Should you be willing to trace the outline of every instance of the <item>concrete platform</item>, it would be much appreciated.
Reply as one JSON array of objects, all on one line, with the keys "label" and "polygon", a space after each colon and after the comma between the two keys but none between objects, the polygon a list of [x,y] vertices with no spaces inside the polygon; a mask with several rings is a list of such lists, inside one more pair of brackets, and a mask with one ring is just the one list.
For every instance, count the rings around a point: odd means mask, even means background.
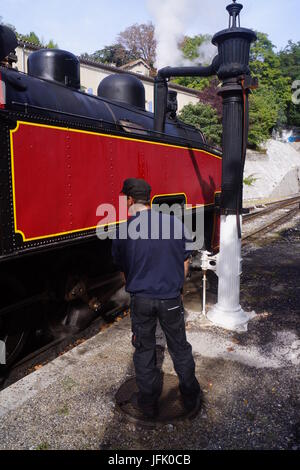
[{"label": "concrete platform", "polygon": [[[115,405],[114,397],[121,384],[134,375],[129,316],[0,393],[0,449],[7,449],[261,449],[300,449],[300,414],[299,377],[300,355],[299,322],[300,291],[299,287],[300,245],[300,220],[296,219],[293,229],[244,253],[244,273],[242,281],[242,304],[245,309],[254,309],[258,315],[250,322],[248,333],[235,333],[214,327],[202,316],[200,274],[195,273],[185,288],[185,301],[188,339],[192,343],[196,364],[196,370],[204,395],[205,405],[202,411],[193,421],[187,420],[175,424],[165,423],[153,430],[145,430],[127,421]],[[163,335],[158,331],[159,359],[165,373],[174,373],[170,357],[166,349]],[[216,299],[216,280],[211,272],[209,301],[212,305]]]}]

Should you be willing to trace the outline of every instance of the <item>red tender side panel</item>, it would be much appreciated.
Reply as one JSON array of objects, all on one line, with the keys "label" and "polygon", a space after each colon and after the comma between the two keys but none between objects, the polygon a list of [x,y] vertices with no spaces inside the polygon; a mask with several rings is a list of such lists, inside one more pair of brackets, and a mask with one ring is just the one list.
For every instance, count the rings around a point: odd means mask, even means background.
[{"label": "red tender side panel", "polygon": [[194,205],[214,204],[214,193],[221,190],[221,159],[207,152],[124,138],[26,123],[19,123],[17,129],[11,132],[11,141],[15,218],[15,230],[23,235],[24,241],[39,239],[95,228],[100,220],[95,213],[99,204],[108,203],[113,204],[117,209],[119,195],[124,179],[131,177],[145,178],[152,185],[152,196],[164,194],[185,193],[187,197],[187,203]]}]

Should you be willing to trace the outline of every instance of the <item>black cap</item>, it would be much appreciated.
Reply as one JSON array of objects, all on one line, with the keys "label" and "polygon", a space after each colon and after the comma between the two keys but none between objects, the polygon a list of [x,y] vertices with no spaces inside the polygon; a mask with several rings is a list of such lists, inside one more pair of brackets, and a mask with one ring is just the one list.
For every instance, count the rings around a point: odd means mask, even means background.
[{"label": "black cap", "polygon": [[124,181],[123,187],[121,193],[134,198],[139,199],[146,201],[150,200],[151,189],[153,189],[151,187],[145,180],[141,179],[133,178],[129,178]]}]

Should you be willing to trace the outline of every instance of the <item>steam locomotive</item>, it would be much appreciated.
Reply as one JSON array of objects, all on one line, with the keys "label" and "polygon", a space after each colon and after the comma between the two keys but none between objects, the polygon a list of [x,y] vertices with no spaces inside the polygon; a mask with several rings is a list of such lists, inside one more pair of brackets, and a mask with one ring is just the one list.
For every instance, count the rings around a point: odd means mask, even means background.
[{"label": "steam locomotive", "polygon": [[[218,232],[217,197],[220,192],[222,156],[218,150],[207,145],[201,132],[177,119],[174,93],[170,92],[164,133],[154,131],[154,114],[145,110],[145,92],[143,84],[134,74],[122,73],[106,77],[99,85],[97,97],[80,91],[80,64],[78,58],[69,52],[58,50],[40,50],[29,55],[27,75],[5,66],[0,66],[0,282],[1,289],[0,310],[0,339],[6,343],[6,362],[8,366],[15,360],[25,343],[32,328],[61,322],[67,311],[73,313],[84,307],[88,311],[99,311],[99,304],[95,307],[90,289],[91,282],[113,270],[110,254],[110,241],[96,238],[96,228],[99,223],[97,208],[101,203],[109,203],[118,208],[119,191],[125,178],[134,177],[146,179],[152,186],[153,203],[192,204],[194,212],[204,205],[205,217],[205,248],[211,251],[218,250]],[[2,25],[0,33],[0,61],[17,46],[11,34]],[[122,222],[117,214],[114,225]]]}]

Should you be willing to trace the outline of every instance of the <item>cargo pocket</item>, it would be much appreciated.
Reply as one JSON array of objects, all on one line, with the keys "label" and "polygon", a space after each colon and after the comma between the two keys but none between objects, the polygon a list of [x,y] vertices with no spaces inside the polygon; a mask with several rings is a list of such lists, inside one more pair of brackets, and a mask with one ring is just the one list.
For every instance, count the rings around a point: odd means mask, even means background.
[{"label": "cargo pocket", "polygon": [[145,351],[153,349],[155,349],[155,329],[153,333],[147,329],[141,326],[134,326],[132,332],[133,330],[132,341],[132,345],[137,349]]},{"label": "cargo pocket", "polygon": [[185,329],[184,314],[184,310],[182,301],[180,297],[175,299],[164,300],[164,312],[162,316],[163,323],[165,328],[169,333],[175,343],[174,347],[177,347],[179,343],[182,344],[186,341]]}]

